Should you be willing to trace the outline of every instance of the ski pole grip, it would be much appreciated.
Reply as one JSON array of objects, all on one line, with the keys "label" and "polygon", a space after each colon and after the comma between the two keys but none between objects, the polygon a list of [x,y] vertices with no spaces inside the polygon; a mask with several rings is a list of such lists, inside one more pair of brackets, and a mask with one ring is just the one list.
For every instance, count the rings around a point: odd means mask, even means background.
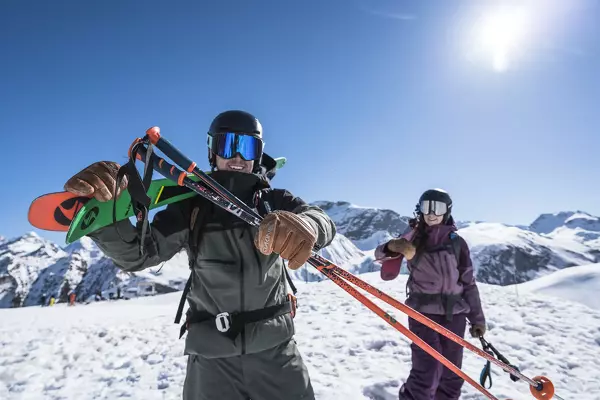
[{"label": "ski pole grip", "polygon": [[192,172],[196,168],[197,164],[189,159],[183,154],[167,140],[161,137],[160,132],[160,128],[155,126],[148,129],[146,133],[151,143],[154,145],[176,164],[188,172]]},{"label": "ski pole grip", "polygon": [[[151,157],[153,164],[153,168],[161,174],[167,178],[177,182],[178,185],[183,186],[184,180],[187,176],[186,172],[182,171],[177,167],[171,164],[164,159],[152,153]],[[145,163],[147,153],[147,149],[145,147],[141,146],[137,152],[136,158]]]}]

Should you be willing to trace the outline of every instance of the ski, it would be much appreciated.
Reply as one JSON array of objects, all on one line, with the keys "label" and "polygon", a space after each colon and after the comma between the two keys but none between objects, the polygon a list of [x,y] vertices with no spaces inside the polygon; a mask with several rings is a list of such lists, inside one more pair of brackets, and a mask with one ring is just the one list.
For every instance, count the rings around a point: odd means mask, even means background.
[{"label": "ski", "polygon": [[[112,223],[112,201],[106,202],[101,202],[91,197],[82,197],[65,191],[46,194],[35,199],[31,204],[28,211],[28,222],[38,229],[62,232],[68,232],[74,221],[82,221],[77,232],[85,232],[80,237],[99,228]],[[150,209],[156,208],[191,197],[195,195],[192,191],[179,187],[169,179],[164,178],[152,181],[147,194],[152,200]],[[117,200],[117,221],[133,216],[132,211],[128,207],[131,201],[129,193],[126,189]]]},{"label": "ski", "polygon": [[[134,211],[131,205],[131,197],[128,190],[124,190],[117,200],[115,220],[113,220],[113,201],[101,202],[92,197],[83,197],[65,191],[44,194],[33,200],[28,210],[28,222],[37,229],[61,232],[67,232],[66,243],[69,244],[96,230],[109,225],[116,221],[120,221],[134,216]],[[150,210],[178,202],[197,195],[194,191],[178,185],[169,178],[152,180],[147,192],[151,200],[149,208]],[[272,180],[278,170],[284,166],[287,160],[285,157],[271,158],[266,154],[264,173],[266,177]],[[190,174],[190,179],[197,182],[199,178]]]},{"label": "ski", "polygon": [[[499,400],[478,383],[390,315],[349,284],[352,283],[414,319],[420,322],[465,348],[499,366],[504,370],[530,384],[530,391],[534,398],[539,399],[561,398],[554,393],[553,383],[546,376],[536,376],[532,380],[511,366],[506,364],[474,346],[467,341],[421,314],[343,269],[314,252],[307,262],[326,276],[332,281],[432,356],[488,398],[494,400]],[[197,168],[195,163],[191,161],[165,139],[161,137],[159,127],[152,127],[146,131],[146,136],[142,139],[135,139],[139,143],[152,144],[182,168],[181,169],[160,158],[155,156],[152,167],[167,178],[171,179],[179,185],[187,187],[253,226],[259,225],[262,218],[253,210],[216,182],[208,175]],[[185,171],[191,172],[199,181],[192,181]],[[141,160],[146,159],[143,145],[140,150]]]}]

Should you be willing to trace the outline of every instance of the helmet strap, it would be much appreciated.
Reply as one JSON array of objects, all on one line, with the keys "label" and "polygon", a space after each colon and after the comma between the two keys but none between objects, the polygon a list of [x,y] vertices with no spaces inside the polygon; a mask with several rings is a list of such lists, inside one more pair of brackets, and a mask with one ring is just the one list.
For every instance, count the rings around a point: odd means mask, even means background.
[{"label": "helmet strap", "polygon": [[214,172],[216,168],[216,156],[209,148],[208,151],[208,157],[209,163],[211,167],[211,172]]}]

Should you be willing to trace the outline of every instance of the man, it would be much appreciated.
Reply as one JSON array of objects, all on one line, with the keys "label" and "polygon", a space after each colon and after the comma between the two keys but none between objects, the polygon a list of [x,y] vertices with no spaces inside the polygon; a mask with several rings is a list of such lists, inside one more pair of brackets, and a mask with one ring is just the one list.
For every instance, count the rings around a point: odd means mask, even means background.
[{"label": "man", "polygon": [[[271,188],[268,180],[260,174],[260,162],[263,148],[261,123],[252,115],[244,111],[233,110],[221,113],[213,121],[208,132],[209,161],[212,168],[211,177],[247,204],[265,216],[259,228],[253,227],[198,195],[180,203],[171,204],[155,215],[141,256],[137,232],[127,219],[89,234],[99,247],[124,271],[138,271],[168,260],[185,247],[190,257],[191,276],[189,283],[185,354],[189,355],[183,394],[185,400],[273,400],[315,399],[307,370],[294,342],[293,310],[287,295],[284,258],[290,269],[297,269],[307,261],[313,248],[317,250],[330,244],[336,232],[334,223],[320,208],[308,205],[301,199],[284,190]],[[98,200],[106,201],[111,199],[119,166],[112,162],[100,162],[91,165],[71,178],[65,185],[65,189],[79,195],[94,195]]]}]

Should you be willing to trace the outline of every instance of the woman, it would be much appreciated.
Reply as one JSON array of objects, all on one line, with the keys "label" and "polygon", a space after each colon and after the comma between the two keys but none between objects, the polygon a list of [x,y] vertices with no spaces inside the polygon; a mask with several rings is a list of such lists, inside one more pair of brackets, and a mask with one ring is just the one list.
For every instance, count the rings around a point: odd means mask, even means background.
[{"label": "woman", "polygon": [[[484,316],[475,279],[468,246],[464,239],[456,233],[457,229],[451,216],[452,200],[446,191],[439,189],[431,189],[423,193],[417,205],[416,217],[410,221],[411,230],[400,237],[378,246],[375,254],[377,259],[384,262],[381,273],[384,280],[394,279],[400,270],[401,259],[406,258],[410,275],[408,280],[406,304],[459,336],[464,337],[467,318],[471,324],[470,332],[473,337],[483,336],[486,330]],[[459,398],[464,381],[412,342],[412,368],[408,378],[400,390],[399,396],[400,400],[451,400]],[[449,360],[460,368],[462,364],[463,347],[409,317],[409,329]]]}]

